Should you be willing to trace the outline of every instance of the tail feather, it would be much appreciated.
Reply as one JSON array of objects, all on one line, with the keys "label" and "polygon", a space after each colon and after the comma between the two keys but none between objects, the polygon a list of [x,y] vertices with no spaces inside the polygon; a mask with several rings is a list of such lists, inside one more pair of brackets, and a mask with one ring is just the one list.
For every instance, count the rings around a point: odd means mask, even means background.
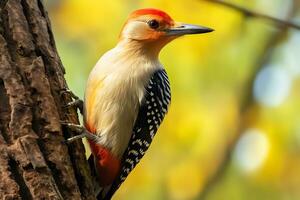
[{"label": "tail feather", "polygon": [[94,159],[95,159],[93,155],[91,154],[88,160],[89,166],[90,164],[91,174],[93,178],[94,192],[97,199],[98,200],[109,200],[112,198],[107,196],[108,192],[110,191],[111,185],[104,187],[100,187],[97,173],[95,166]]},{"label": "tail feather", "polygon": [[91,175],[93,179],[94,191],[95,194],[98,198],[98,194],[101,193],[102,189],[99,184],[97,178],[97,173],[95,168],[94,159],[94,155],[93,157],[92,153],[88,159],[88,161],[91,171]]}]

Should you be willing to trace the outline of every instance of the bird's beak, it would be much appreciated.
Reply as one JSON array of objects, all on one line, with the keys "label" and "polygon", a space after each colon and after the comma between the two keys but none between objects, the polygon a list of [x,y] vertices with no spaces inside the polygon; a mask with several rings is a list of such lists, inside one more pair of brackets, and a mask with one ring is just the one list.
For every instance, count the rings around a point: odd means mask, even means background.
[{"label": "bird's beak", "polygon": [[180,36],[188,34],[199,34],[206,33],[214,31],[213,29],[207,27],[196,25],[181,23],[176,22],[174,26],[165,30],[167,36]]}]

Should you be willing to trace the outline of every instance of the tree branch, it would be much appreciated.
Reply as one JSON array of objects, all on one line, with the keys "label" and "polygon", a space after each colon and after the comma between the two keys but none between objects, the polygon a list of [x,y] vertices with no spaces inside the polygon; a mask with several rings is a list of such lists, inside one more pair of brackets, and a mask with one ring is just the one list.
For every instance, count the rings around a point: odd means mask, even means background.
[{"label": "tree branch", "polygon": [[220,0],[204,0],[202,1],[207,1],[213,3],[219,4],[237,11],[240,12],[246,16],[250,17],[259,18],[270,21],[277,25],[278,26],[283,26],[293,28],[299,30],[300,30],[300,25],[296,24],[292,22],[280,19],[264,14],[253,11],[250,10],[241,6],[228,2]]}]

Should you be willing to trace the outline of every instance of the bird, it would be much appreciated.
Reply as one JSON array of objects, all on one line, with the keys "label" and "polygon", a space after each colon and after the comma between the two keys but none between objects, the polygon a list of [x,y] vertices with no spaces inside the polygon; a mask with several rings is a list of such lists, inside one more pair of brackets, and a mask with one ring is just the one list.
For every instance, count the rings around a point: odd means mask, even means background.
[{"label": "bird", "polygon": [[199,34],[211,32],[214,30],[207,27],[183,23],[174,21],[167,13],[161,10],[153,8],[144,8],[132,12],[127,19],[121,31],[117,45],[113,48],[105,53],[98,61],[90,73],[86,85],[83,109],[83,116],[84,126],[86,130],[81,137],[87,137],[91,150],[92,154],[89,160],[93,168],[100,190],[99,189],[98,199],[111,199],[116,191],[143,157],[150,145],[168,110],[171,99],[171,92],[169,79],[166,71],[159,60],[159,53],[164,46],[175,39],[184,35],[191,34]]}]

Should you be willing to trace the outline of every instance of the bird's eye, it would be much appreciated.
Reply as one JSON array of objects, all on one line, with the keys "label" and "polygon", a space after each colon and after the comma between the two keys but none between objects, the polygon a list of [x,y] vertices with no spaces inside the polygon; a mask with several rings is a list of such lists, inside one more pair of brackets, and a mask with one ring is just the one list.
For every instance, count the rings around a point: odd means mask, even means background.
[{"label": "bird's eye", "polygon": [[149,27],[153,29],[157,29],[159,26],[159,22],[156,20],[150,20],[148,23]]}]

